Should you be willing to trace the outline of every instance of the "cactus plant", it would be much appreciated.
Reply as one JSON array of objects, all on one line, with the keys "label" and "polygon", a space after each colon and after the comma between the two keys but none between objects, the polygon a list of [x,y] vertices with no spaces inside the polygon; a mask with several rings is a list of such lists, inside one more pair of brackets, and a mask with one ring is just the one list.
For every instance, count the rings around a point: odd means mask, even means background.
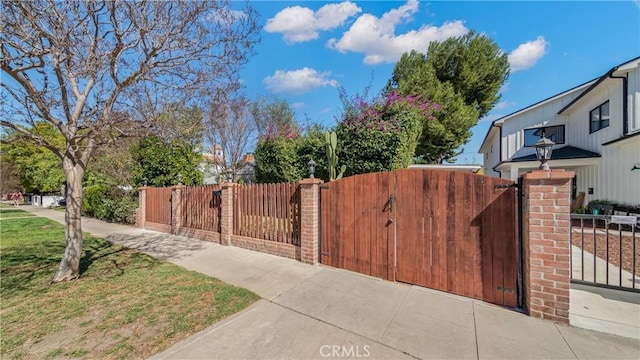
[{"label": "cactus plant", "polygon": [[325,143],[328,161],[329,173],[329,180],[331,181],[341,179],[346,169],[346,165],[341,165],[340,170],[337,174],[338,158],[336,154],[337,146],[337,134],[333,131],[331,132],[325,132]]}]

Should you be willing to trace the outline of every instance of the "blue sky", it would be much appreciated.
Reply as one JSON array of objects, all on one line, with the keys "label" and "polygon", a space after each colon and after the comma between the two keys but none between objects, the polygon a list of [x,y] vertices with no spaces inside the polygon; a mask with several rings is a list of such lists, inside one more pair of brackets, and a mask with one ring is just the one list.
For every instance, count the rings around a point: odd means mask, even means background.
[{"label": "blue sky", "polygon": [[251,1],[261,15],[262,41],[254,57],[241,73],[249,98],[274,95],[286,99],[295,108],[298,120],[309,119],[327,126],[333,126],[341,110],[337,88],[342,85],[349,94],[361,93],[370,83],[372,94],[378,93],[390,77],[395,63],[403,52],[413,49],[425,52],[430,41],[461,35],[471,30],[490,36],[509,56],[512,74],[501,90],[502,97],[498,105],[472,129],[473,136],[458,159],[457,163],[482,163],[482,158],[477,151],[492,120],[602,75],[612,67],[640,55],[640,1],[575,1],[565,2],[547,1],[525,2],[477,1],[440,1],[423,2],[410,1],[347,1],[343,2],[271,1]]}]

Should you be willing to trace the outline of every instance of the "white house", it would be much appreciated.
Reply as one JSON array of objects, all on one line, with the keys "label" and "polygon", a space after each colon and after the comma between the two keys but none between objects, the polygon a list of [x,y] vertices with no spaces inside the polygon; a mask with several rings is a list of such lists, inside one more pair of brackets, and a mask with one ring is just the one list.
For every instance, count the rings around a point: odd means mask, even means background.
[{"label": "white house", "polygon": [[203,173],[204,179],[204,184],[217,184],[219,181],[219,177],[223,175],[224,171],[224,156],[222,147],[218,145],[213,145],[210,152],[206,152],[202,154],[202,158],[199,164],[198,169]]},{"label": "white house", "polygon": [[485,174],[515,180],[523,174],[539,167],[533,146],[543,135],[556,143],[549,164],[551,168],[564,168],[575,172],[574,193],[585,192],[585,204],[592,200],[607,200],[625,205],[640,206],[640,171],[631,171],[640,161],[640,57],[614,67],[602,76],[493,121],[478,152],[483,154]]}]

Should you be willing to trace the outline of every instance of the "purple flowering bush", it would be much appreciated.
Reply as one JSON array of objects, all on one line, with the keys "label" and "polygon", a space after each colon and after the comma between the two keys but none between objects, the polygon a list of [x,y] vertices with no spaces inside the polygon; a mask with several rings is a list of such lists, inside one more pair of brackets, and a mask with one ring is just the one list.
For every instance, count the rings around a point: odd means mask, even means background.
[{"label": "purple flowering bush", "polygon": [[347,97],[343,92],[341,96],[344,108],[343,114],[338,123],[336,130],[339,142],[339,156],[347,166],[346,175],[385,171],[408,167],[412,163],[416,146],[425,122],[435,120],[434,113],[440,109],[439,105],[422,100],[414,96],[402,96],[394,93],[368,100],[358,95],[351,98]]}]

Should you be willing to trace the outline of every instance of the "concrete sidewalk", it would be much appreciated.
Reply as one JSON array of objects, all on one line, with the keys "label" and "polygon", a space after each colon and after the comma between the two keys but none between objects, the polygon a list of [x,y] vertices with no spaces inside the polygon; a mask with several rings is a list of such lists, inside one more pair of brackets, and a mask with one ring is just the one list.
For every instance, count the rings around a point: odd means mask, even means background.
[{"label": "concrete sidewalk", "polygon": [[[87,219],[83,219],[84,231],[128,246],[255,292],[263,298],[244,311],[227,318],[155,355],[151,359],[292,359],[353,358],[398,359],[403,358],[444,359],[638,359],[640,355],[640,341],[543,321],[478,301],[418,287],[388,282],[343,270],[302,264],[298,262],[252,251]],[[62,222],[65,216],[62,212],[24,206],[25,210]]]}]

